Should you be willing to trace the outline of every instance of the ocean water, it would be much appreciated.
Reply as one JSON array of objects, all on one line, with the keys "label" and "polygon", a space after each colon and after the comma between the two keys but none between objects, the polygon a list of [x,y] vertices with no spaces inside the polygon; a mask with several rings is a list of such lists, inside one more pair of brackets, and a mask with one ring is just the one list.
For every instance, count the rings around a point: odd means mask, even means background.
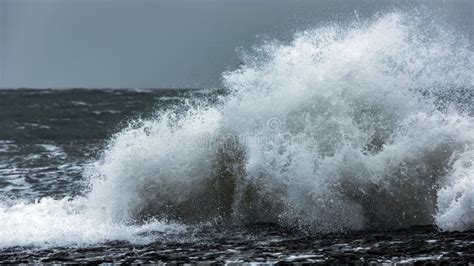
[{"label": "ocean water", "polygon": [[[199,260],[225,262],[311,261],[315,262],[356,261],[362,256],[377,262],[451,259],[458,255],[466,259],[472,253],[474,222],[474,54],[467,39],[431,17],[394,12],[346,25],[327,25],[296,33],[292,42],[267,41],[242,55],[243,64],[236,70],[222,73],[223,87],[218,89],[148,90],[79,89],[53,90],[0,90],[0,259],[4,261],[107,261],[138,262]],[[423,244],[433,245],[432,249],[422,249]]]}]

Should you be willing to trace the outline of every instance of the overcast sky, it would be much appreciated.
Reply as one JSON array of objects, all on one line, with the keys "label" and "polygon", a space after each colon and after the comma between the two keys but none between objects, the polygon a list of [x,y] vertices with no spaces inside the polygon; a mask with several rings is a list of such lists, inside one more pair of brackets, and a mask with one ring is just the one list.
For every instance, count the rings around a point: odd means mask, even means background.
[{"label": "overcast sky", "polygon": [[[155,0],[0,0],[0,87],[14,88],[19,87],[52,88],[78,87],[101,88],[142,88],[209,87],[219,86],[222,71],[235,68],[239,61],[236,50],[240,47],[247,48],[265,37],[269,38],[286,39],[299,29],[315,24],[354,18],[354,9],[362,17],[396,6],[409,9],[421,1],[354,0]],[[474,0],[436,0],[436,4],[426,0],[433,9],[449,18],[456,26],[473,40],[474,10]]]}]

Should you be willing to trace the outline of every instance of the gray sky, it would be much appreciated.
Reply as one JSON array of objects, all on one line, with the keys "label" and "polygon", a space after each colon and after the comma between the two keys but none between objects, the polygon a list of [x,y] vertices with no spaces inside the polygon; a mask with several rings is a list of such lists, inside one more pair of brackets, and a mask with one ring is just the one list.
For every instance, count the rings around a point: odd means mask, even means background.
[{"label": "gray sky", "polygon": [[[300,28],[333,20],[337,21],[354,18],[354,9],[361,16],[367,16],[394,6],[405,8],[418,5],[421,1],[354,0],[148,0],[0,0],[0,87],[14,88],[19,87],[52,88],[80,87],[99,88],[145,88],[210,87],[219,86],[222,71],[235,68],[239,61],[236,49],[240,47],[246,48],[262,40],[263,36],[270,38],[286,39]],[[473,40],[474,0],[442,0],[426,1],[433,9],[445,16]]]}]

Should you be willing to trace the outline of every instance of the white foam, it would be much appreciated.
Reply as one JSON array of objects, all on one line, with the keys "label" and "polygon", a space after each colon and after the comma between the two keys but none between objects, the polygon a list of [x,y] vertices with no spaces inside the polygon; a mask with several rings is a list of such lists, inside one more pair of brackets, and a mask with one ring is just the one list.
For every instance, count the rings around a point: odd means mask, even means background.
[{"label": "white foam", "polygon": [[3,227],[0,231],[0,248],[16,246],[34,246],[47,247],[63,245],[77,245],[81,246],[113,240],[124,240],[139,243],[145,243],[153,240],[153,237],[141,233],[160,232],[176,232],[185,228],[171,224],[166,224],[156,221],[152,221],[143,225],[127,225],[114,223],[100,216],[92,216],[85,212],[82,203],[82,199],[76,199],[72,201],[68,199],[57,200],[46,198],[34,203],[25,203],[17,202],[13,204],[5,204],[0,205],[0,223]]}]

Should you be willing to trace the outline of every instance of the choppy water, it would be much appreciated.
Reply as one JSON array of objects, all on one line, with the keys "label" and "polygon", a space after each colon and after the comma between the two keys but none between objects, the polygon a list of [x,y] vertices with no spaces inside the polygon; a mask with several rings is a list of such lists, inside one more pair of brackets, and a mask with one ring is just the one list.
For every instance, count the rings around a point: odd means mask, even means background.
[{"label": "choppy water", "polygon": [[392,13],[349,25],[333,25],[300,32],[291,43],[269,42],[244,55],[239,69],[223,74],[223,90],[0,90],[0,227],[0,259],[6,262],[49,261],[100,261],[145,262],[168,261],[268,262],[283,261],[342,262],[437,260],[470,261],[474,243],[474,183],[473,179],[474,143],[474,56],[467,39],[450,30],[448,26],[417,14]]},{"label": "choppy water", "polygon": [[0,133],[0,186],[2,193],[6,196],[32,200],[47,197],[61,198],[81,194],[84,179],[83,174],[84,169],[87,165],[96,161],[110,136],[124,127],[133,119],[151,117],[154,113],[179,104],[191,95],[189,90],[172,91],[168,90],[151,91],[143,90],[86,90],[82,89],[64,90],[22,90],[0,90],[0,118],[2,122]]},{"label": "choppy water", "polygon": [[162,235],[155,234],[156,241],[148,244],[131,244],[127,241],[111,241],[82,247],[62,246],[44,249],[16,247],[5,249],[0,254],[0,261],[11,263],[41,262],[46,263],[56,262],[105,263],[115,262],[126,263],[157,263],[161,262],[186,263],[190,262],[232,264],[256,263],[265,265],[297,263],[390,263],[439,262],[461,263],[472,262],[474,232],[439,233],[433,227],[420,227],[388,232],[369,231],[326,234],[302,235],[298,233],[286,231],[271,225],[259,225],[250,227],[239,227],[229,228],[204,226],[188,230],[183,233]]}]

